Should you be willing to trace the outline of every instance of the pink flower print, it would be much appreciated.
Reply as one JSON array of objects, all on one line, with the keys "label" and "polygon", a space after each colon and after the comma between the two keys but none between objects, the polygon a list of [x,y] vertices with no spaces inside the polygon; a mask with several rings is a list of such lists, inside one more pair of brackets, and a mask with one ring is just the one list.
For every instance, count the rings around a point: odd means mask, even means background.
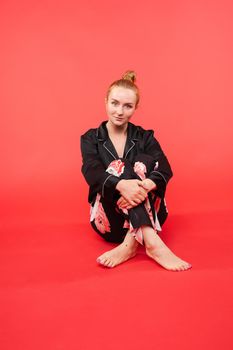
[{"label": "pink flower print", "polygon": [[98,230],[103,234],[107,232],[110,232],[110,225],[101,203],[99,203],[99,205],[96,217],[94,222]]},{"label": "pink flower print", "polygon": [[129,229],[130,227],[130,225],[128,221],[126,219],[124,222],[123,228],[125,228]]},{"label": "pink flower print", "polygon": [[131,221],[130,224],[129,231],[128,231],[142,246],[143,244],[143,235],[141,227],[137,228],[133,228],[132,223],[131,225]]},{"label": "pink flower print", "polygon": [[156,211],[155,214],[155,220],[154,220],[152,212],[152,210],[148,197],[145,202],[145,207],[149,216],[151,222],[153,227],[156,231],[162,231],[157,215]]},{"label": "pink flower print", "polygon": [[100,194],[97,194],[97,195],[94,206],[92,208],[91,206],[90,219],[91,223],[94,219],[94,222],[98,230],[103,234],[107,232],[110,232],[110,224],[104,210],[102,205],[100,201]]},{"label": "pink flower print", "polygon": [[144,163],[137,161],[139,162],[135,162],[134,167],[134,171],[143,181],[146,177],[145,176],[145,174],[147,171],[146,167]]},{"label": "pink flower print", "polygon": [[119,159],[120,160],[116,160],[112,161],[106,170],[107,173],[108,171],[108,173],[118,177],[122,174],[123,174],[125,166],[124,162]]}]

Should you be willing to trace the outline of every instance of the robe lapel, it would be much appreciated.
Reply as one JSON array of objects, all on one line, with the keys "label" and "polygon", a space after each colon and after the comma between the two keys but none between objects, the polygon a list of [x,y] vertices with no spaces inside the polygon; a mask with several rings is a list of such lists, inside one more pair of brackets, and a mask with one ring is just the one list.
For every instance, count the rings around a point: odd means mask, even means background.
[{"label": "robe lapel", "polygon": [[114,159],[115,159],[119,158],[115,149],[115,148],[112,143],[110,139],[111,138],[109,138],[105,140],[103,144],[103,146],[108,152],[109,153],[111,154]]},{"label": "robe lapel", "polygon": [[[113,158],[113,159],[117,159],[119,158],[114,146],[113,145],[109,137],[108,138],[108,133],[106,127],[106,121],[104,121],[97,130],[97,137],[99,141],[103,141],[103,146],[106,150]],[[126,146],[125,144],[124,154],[124,158],[127,158],[128,155],[135,146],[135,142],[139,139],[136,138],[137,134],[137,129],[134,124],[130,123],[128,123],[127,135]]]},{"label": "robe lapel", "polygon": [[124,156],[126,159],[128,155],[135,146],[135,141],[137,141],[137,138],[135,138],[136,134],[136,129],[134,125],[130,123],[128,123],[127,138],[127,139],[124,152]]}]

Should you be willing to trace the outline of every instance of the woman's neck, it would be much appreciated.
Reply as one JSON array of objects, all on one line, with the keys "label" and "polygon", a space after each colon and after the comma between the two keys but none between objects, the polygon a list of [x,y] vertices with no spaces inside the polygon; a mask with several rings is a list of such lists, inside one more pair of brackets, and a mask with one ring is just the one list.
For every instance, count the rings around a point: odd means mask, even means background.
[{"label": "woman's neck", "polygon": [[121,126],[115,126],[115,125],[110,122],[112,121],[108,121],[106,124],[106,128],[107,128],[109,134],[113,134],[117,135],[115,134],[122,135],[127,133],[127,131],[128,123]]}]

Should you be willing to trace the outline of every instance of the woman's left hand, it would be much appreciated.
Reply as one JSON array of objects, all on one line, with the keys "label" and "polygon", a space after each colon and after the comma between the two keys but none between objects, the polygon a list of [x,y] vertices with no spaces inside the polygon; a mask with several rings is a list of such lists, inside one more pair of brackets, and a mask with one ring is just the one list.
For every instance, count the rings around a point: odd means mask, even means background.
[{"label": "woman's left hand", "polygon": [[[121,208],[124,209],[130,209],[134,207],[134,206],[129,203],[122,195],[117,202],[118,207],[121,209]],[[136,207],[139,204],[135,204]]]}]

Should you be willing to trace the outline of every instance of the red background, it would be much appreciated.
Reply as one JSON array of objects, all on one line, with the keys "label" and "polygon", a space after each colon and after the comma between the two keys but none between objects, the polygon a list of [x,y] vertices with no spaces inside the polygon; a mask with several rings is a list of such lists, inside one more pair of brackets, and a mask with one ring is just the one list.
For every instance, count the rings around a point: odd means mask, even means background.
[{"label": "red background", "polygon": [[134,0],[115,2],[94,0],[81,2],[69,1],[2,1],[0,12],[1,44],[0,64],[1,68],[0,104],[1,124],[1,163],[0,184],[1,200],[0,215],[4,222],[24,220],[86,221],[88,216],[87,187],[80,172],[81,163],[79,144],[80,135],[90,127],[96,127],[105,118],[104,97],[109,84],[128,69],[134,69],[138,76],[138,85],[141,91],[141,102],[132,122],[153,129],[171,163],[174,173],[168,192],[168,205],[172,213],[230,209],[232,205],[232,129],[233,101],[232,97],[233,63],[233,6],[231,1],[148,1],[136,4]]},{"label": "red background", "polygon": [[[233,0],[110,1],[34,0],[1,0],[0,5],[0,157],[1,161],[0,184],[0,350],[78,350],[154,349],[205,350],[232,349],[232,240],[232,158],[233,101],[232,97],[233,67]],[[89,128],[98,126],[106,117],[104,99],[109,84],[129,69],[137,71],[141,102],[132,122],[154,130],[172,166],[175,175],[168,186],[167,199],[170,214],[161,236],[167,245],[179,256],[192,264],[193,268],[185,272],[175,273],[167,271],[146,257],[142,246],[135,258],[113,269],[103,269],[95,263],[96,257],[115,246],[105,242],[93,232],[89,224],[88,187],[81,174],[80,135]]]}]

